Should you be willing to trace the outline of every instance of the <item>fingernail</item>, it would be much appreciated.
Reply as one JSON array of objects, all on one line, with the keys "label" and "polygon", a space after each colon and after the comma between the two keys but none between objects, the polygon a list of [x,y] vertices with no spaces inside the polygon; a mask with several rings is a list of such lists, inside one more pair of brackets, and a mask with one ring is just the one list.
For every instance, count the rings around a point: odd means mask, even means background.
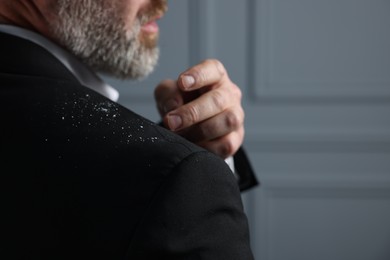
[{"label": "fingernail", "polygon": [[178,108],[178,102],[176,100],[172,99],[172,100],[167,101],[164,107],[164,112],[167,113],[177,108]]},{"label": "fingernail", "polygon": [[191,88],[194,84],[195,82],[195,78],[193,76],[189,75],[186,75],[182,76],[182,81],[184,88],[189,89],[187,88]]},{"label": "fingernail", "polygon": [[182,120],[180,116],[174,115],[170,115],[172,116],[168,116],[168,124],[170,129],[174,131],[175,131],[175,130],[180,128],[182,124]]}]

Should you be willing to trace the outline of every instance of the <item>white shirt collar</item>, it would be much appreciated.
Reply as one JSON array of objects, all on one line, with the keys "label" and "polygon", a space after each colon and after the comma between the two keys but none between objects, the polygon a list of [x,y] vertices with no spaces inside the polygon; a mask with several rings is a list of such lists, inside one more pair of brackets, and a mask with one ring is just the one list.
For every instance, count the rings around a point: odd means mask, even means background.
[{"label": "white shirt collar", "polygon": [[119,97],[118,91],[104,82],[103,80],[98,77],[98,75],[91,70],[84,64],[77,59],[77,58],[67,51],[41,35],[29,30],[19,27],[11,25],[0,24],[0,32],[6,33],[15,36],[19,37],[23,39],[28,40],[44,48],[60,61],[75,77],[81,84],[97,92],[113,101],[117,101]]}]

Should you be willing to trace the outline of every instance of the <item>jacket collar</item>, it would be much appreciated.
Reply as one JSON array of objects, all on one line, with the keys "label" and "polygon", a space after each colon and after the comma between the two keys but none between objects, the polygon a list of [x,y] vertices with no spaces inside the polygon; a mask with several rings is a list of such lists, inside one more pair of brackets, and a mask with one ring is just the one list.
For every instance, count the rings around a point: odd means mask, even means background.
[{"label": "jacket collar", "polygon": [[[43,36],[32,31],[12,25],[8,25],[0,24],[0,33],[10,35],[28,42],[20,43],[21,45],[25,45],[25,49],[29,45],[33,44],[39,46],[40,48],[29,47],[29,49],[40,52],[45,51],[47,52],[63,65],[79,83],[93,90],[114,101],[117,101],[119,94],[117,90],[107,84],[95,73],[73,55],[67,51]],[[29,57],[26,57],[26,52],[22,58],[30,58],[29,60],[33,66],[44,66],[41,60],[32,60],[33,56],[40,57],[37,55],[33,54]],[[45,71],[53,71],[53,68],[46,67]],[[22,53],[28,50],[19,48]],[[17,63],[20,59],[16,59],[13,63]],[[3,51],[8,51],[2,47]],[[16,57],[12,57],[14,60]]]}]

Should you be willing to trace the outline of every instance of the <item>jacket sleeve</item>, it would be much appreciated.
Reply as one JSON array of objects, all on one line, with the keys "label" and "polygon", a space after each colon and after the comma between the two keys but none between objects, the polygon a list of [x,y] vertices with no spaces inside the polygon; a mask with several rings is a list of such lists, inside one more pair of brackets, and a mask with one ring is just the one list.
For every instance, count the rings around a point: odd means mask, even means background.
[{"label": "jacket sleeve", "polygon": [[254,172],[250,162],[243,147],[241,147],[234,156],[234,160],[235,172],[238,177],[238,182],[240,190],[243,191],[247,190],[254,187],[258,185],[259,183],[257,180]]},{"label": "jacket sleeve", "polygon": [[[258,185],[259,183],[254,172],[250,162],[243,147],[240,147],[240,148],[234,156],[233,155],[235,169],[234,170],[235,173],[238,177],[238,182],[240,190],[240,191],[244,191],[252,188]],[[165,128],[163,122],[158,123],[161,127]]]},{"label": "jacket sleeve", "polygon": [[238,185],[228,167],[222,160],[207,152],[198,152],[181,161],[166,178],[154,197],[129,247],[128,254],[128,259],[178,259],[183,260],[192,259],[213,260],[217,259],[232,260],[246,260],[253,259],[249,244],[249,231],[246,217],[243,211]]}]

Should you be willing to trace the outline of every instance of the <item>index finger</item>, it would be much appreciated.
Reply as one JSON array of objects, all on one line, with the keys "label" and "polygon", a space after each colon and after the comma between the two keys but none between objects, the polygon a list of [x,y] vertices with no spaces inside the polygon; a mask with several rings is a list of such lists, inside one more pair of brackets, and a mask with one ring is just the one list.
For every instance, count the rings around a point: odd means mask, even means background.
[{"label": "index finger", "polygon": [[164,120],[171,130],[175,131],[186,128],[190,126],[194,125],[214,116],[218,115],[224,111],[229,107],[229,101],[233,100],[238,97],[231,92],[227,92],[220,88],[211,91],[206,93],[200,96],[196,99],[180,107],[175,110],[168,113]]},{"label": "index finger", "polygon": [[178,79],[178,84],[181,90],[186,91],[190,91],[202,88],[203,87],[222,83],[227,76],[226,69],[220,61],[214,59],[205,60],[205,61],[189,69],[181,74]]}]

